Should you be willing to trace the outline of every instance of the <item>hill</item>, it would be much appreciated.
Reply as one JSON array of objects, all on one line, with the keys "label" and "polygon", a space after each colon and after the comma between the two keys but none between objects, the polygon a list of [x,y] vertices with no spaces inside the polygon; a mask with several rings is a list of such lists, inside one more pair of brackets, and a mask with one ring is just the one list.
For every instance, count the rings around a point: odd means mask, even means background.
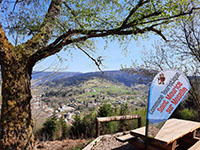
[{"label": "hill", "polygon": [[104,78],[93,77],[93,78],[88,79],[88,80],[75,85],[65,86],[59,85],[61,84],[56,84],[57,87],[50,86],[46,85],[47,86],[42,86],[43,88],[39,91],[43,91],[42,100],[43,101],[50,107],[57,108],[62,105],[67,105],[73,107],[77,110],[86,112],[92,110],[90,111],[97,109],[98,106],[104,103],[110,103],[113,105],[118,105],[124,103],[128,103],[130,107],[144,107],[146,102],[148,86],[144,85],[145,84],[136,85],[132,88],[125,85],[119,82],[116,82],[108,80]]},{"label": "hill", "polygon": [[121,71],[107,71],[103,72],[95,72],[83,73],[79,73],[69,74],[72,75],[65,78],[61,78],[64,76],[60,76],[60,78],[54,78],[45,84],[48,86],[54,87],[60,85],[58,86],[62,85],[64,87],[66,86],[77,85],[94,78],[99,78],[108,80],[114,82],[123,84],[130,87],[138,84],[142,84],[149,85],[152,80],[152,78],[150,77],[138,74],[131,74]]},{"label": "hill", "polygon": [[32,74],[32,81],[37,85],[50,81],[58,80],[71,77],[75,75],[82,74],[79,72],[50,72],[38,71],[34,71]]}]

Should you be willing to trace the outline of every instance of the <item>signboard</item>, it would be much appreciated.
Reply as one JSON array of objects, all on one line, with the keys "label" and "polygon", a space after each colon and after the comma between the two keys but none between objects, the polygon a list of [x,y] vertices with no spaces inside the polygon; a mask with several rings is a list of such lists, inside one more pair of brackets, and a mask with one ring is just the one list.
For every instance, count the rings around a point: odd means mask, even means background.
[{"label": "signboard", "polygon": [[155,137],[158,132],[168,118],[169,118],[176,108],[180,103],[190,88],[190,85],[188,80],[184,75],[184,74],[178,71],[174,70],[165,70],[160,72],[154,77],[149,90],[148,104],[147,117],[147,123],[149,123],[148,132],[148,136],[151,137]]}]

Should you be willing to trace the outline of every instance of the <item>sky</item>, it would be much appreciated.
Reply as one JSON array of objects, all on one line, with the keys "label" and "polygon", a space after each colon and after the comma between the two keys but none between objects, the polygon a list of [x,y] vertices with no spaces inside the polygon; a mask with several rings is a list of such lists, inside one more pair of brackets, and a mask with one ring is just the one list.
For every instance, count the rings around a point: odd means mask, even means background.
[{"label": "sky", "polygon": [[[130,66],[132,65],[132,61],[137,61],[138,63],[142,63],[141,59],[142,53],[142,52],[145,48],[146,50],[153,49],[152,44],[153,44],[155,40],[157,40],[162,39],[157,35],[150,34],[149,39],[145,39],[139,38],[137,41],[133,40],[129,43],[127,50],[128,51],[124,51],[121,47],[120,49],[120,44],[116,41],[108,42],[108,46],[105,50],[104,48],[105,44],[104,40],[98,39],[96,45],[97,49],[96,53],[94,53],[93,57],[96,58],[99,56],[103,56],[103,66],[101,66],[102,71],[115,70],[119,70],[121,65],[125,66],[125,65],[129,67]],[[83,72],[81,73],[99,71],[94,62],[90,59],[81,51],[77,49],[71,49],[71,54],[67,51],[63,51],[63,50],[56,55],[51,56],[43,60],[34,67],[34,71],[51,71],[72,72]],[[58,60],[60,57],[64,58],[63,61]]]},{"label": "sky", "polygon": [[[99,42],[95,45],[98,49],[94,55],[92,56],[96,59],[99,55],[103,57],[103,66],[101,66],[102,71],[113,70],[119,70],[121,65],[125,66],[131,66],[133,61],[137,60],[138,63],[142,63],[141,60],[141,54],[144,49],[149,50],[149,49],[153,49],[152,44],[153,44],[155,40],[160,39],[162,38],[157,35],[156,35],[149,33],[149,39],[145,39],[139,38],[138,42],[133,40],[129,43],[127,50],[128,51],[123,51],[117,41],[109,42],[107,47],[106,50],[104,49],[105,43],[101,38],[97,40]],[[33,70],[36,71],[52,71],[73,72],[92,72],[99,71],[97,67],[94,62],[90,59],[81,51],[77,49],[70,49],[71,53],[70,55],[68,51],[63,51],[63,50],[56,55],[51,56],[37,63]],[[64,58],[63,61],[59,61],[58,56]]]}]

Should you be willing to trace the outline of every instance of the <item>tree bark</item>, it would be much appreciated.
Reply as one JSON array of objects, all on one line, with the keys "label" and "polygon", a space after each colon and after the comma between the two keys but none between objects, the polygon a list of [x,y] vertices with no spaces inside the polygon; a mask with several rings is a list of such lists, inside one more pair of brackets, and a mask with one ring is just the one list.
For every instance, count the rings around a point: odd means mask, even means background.
[{"label": "tree bark", "polygon": [[31,98],[30,83],[31,77],[32,67],[26,65],[26,61],[18,60],[12,58],[6,59],[1,66],[3,84],[2,82],[2,105],[0,123],[0,150],[30,150],[34,149],[34,138],[32,130],[33,128],[33,119],[32,121],[30,102]]}]

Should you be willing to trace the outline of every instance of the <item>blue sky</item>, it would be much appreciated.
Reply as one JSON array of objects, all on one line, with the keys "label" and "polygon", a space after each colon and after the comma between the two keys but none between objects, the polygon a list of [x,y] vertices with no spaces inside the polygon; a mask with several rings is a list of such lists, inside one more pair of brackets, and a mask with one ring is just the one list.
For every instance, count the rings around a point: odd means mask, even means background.
[{"label": "blue sky", "polygon": [[[147,49],[145,50],[152,49],[152,45],[154,41],[160,39],[160,37],[156,35],[150,35],[150,39],[145,39],[139,38],[138,42],[133,40],[129,43],[127,50],[127,52],[123,51],[117,41],[111,42],[108,43],[108,47],[104,50],[105,43],[102,39],[98,39],[96,46],[98,49],[94,55],[92,56],[95,58],[99,57],[97,56],[102,56],[104,60],[103,61],[103,66],[101,67],[103,71],[110,70],[119,70],[121,65],[124,65],[131,66],[133,60],[137,60],[138,63],[141,63],[141,54],[142,50]],[[77,49],[71,49],[71,54],[69,55],[67,51],[63,51],[63,50],[59,53],[58,54],[59,57],[65,58],[64,62],[59,61],[58,57],[56,55],[52,56],[49,57],[43,60],[34,67],[34,71],[42,70],[49,71],[55,71],[82,72],[91,72],[98,71],[98,70],[93,61],[88,58],[84,53]]]}]

